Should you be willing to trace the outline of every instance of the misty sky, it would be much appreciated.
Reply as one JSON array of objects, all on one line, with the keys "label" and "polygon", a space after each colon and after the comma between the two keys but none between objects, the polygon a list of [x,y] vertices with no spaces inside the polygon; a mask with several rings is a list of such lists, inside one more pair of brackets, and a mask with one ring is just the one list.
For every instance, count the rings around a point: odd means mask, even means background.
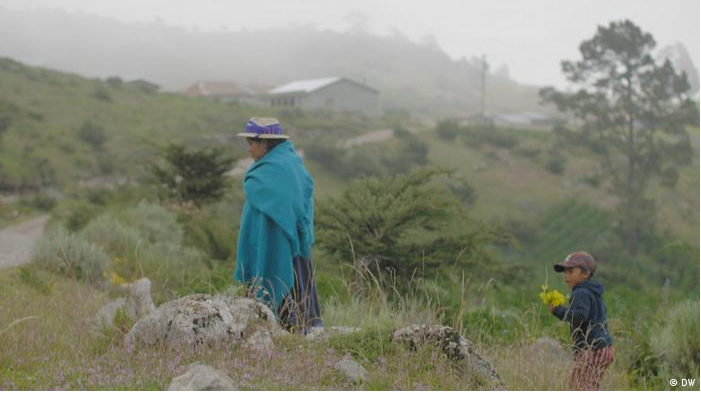
[{"label": "misty sky", "polygon": [[102,15],[123,21],[154,22],[203,30],[250,30],[295,25],[304,25],[340,31],[358,29],[381,35],[401,34],[416,42],[434,41],[453,58],[487,55],[493,70],[506,63],[513,78],[524,83],[561,85],[563,81],[559,66],[561,59],[578,59],[577,47],[581,41],[593,36],[597,25],[607,24],[613,20],[630,19],[657,38],[658,48],[678,41],[684,44],[699,68],[699,0],[503,0],[477,1],[442,0],[426,1],[392,0],[246,0],[118,0],[113,1],[81,0],[0,0],[1,5],[12,8],[56,8],[68,11]]}]

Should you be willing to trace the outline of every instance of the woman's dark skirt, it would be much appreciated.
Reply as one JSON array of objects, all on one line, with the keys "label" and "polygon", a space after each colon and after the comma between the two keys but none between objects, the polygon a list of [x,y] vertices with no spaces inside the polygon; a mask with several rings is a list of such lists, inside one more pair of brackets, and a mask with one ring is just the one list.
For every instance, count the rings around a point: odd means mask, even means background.
[{"label": "woman's dark skirt", "polygon": [[316,287],[314,281],[312,265],[311,260],[300,257],[293,258],[293,267],[295,275],[295,279],[294,286],[290,292],[283,300],[278,312],[283,327],[292,332],[301,332],[305,334],[313,327],[323,327],[320,315],[320,310]]}]

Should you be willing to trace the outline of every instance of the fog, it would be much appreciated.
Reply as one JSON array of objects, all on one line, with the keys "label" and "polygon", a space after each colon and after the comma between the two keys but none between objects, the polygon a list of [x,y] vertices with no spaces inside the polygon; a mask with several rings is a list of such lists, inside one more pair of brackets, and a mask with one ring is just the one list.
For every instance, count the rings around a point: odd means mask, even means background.
[{"label": "fog", "polygon": [[[55,9],[101,16],[128,22],[150,22],[163,25],[181,26],[190,30],[213,31],[242,30],[259,30],[295,26],[304,26],[322,30],[366,32],[383,36],[402,36],[414,42],[434,44],[454,60],[486,55],[493,68],[507,69],[512,78],[522,83],[538,85],[564,85],[558,62],[576,57],[579,43],[594,34],[597,25],[628,18],[655,36],[660,48],[680,42],[687,49],[697,69],[699,62],[699,2],[695,0],[617,1],[592,0],[560,1],[554,0],[477,2],[447,0],[430,2],[393,0],[373,1],[368,0],[338,1],[309,0],[303,1],[220,1],[127,0],[116,2],[77,0],[5,0],[0,3],[6,13],[14,9]],[[33,59],[50,66],[55,59],[48,57]],[[12,55],[6,51],[6,42],[0,41],[0,55]],[[29,31],[36,21],[23,21]]]}]

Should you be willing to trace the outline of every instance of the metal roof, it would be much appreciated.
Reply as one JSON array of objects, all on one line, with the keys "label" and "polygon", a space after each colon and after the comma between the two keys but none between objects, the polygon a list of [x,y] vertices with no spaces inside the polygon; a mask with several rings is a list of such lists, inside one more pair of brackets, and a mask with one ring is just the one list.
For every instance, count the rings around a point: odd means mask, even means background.
[{"label": "metal roof", "polygon": [[311,79],[305,80],[293,81],[283,85],[274,88],[269,91],[270,94],[279,94],[297,92],[302,92],[309,93],[336,82],[342,79],[341,77],[328,77],[326,78]]}]

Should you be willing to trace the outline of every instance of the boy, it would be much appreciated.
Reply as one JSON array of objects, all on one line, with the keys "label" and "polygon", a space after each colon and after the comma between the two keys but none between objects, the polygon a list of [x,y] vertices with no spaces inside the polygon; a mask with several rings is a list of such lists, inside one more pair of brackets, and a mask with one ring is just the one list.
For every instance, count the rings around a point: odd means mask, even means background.
[{"label": "boy", "polygon": [[585,252],[576,252],[567,256],[565,260],[553,266],[556,272],[564,272],[564,281],[572,291],[569,305],[556,307],[548,305],[550,312],[560,319],[569,322],[571,334],[575,349],[575,362],[570,381],[571,387],[576,390],[598,390],[600,382],[606,369],[614,360],[614,353],[612,345],[612,339],[608,332],[606,306],[602,297],[604,289],[602,284],[591,279],[596,269],[596,263],[593,257]]}]

